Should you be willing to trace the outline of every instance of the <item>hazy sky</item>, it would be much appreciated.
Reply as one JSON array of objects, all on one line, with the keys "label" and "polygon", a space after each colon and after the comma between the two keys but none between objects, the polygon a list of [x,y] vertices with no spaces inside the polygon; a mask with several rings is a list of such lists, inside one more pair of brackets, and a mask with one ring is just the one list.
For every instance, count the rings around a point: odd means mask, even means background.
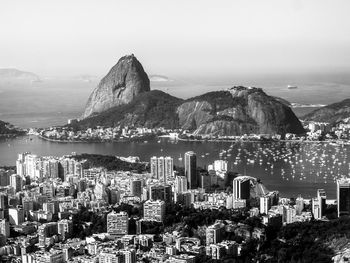
[{"label": "hazy sky", "polygon": [[203,74],[260,72],[265,73],[297,71],[350,70],[350,0],[344,0],[214,0],[128,0],[124,1],[92,0],[0,0],[0,67],[13,67],[34,72],[40,75],[89,74],[102,75],[125,54],[134,53],[144,66],[148,73],[173,75],[186,73]]}]

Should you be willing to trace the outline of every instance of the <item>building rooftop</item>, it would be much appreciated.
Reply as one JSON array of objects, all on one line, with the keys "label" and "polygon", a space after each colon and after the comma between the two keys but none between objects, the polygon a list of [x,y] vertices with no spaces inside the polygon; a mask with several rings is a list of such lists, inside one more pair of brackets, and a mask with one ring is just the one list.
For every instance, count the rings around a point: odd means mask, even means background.
[{"label": "building rooftop", "polygon": [[338,179],[337,182],[338,186],[339,184],[344,185],[350,185],[350,178],[340,178],[342,179]]}]

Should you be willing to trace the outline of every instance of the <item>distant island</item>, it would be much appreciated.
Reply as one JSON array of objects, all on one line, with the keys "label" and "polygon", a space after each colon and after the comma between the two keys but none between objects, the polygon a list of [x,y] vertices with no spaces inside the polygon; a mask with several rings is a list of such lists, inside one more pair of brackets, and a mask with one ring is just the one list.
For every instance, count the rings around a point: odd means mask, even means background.
[{"label": "distant island", "polygon": [[80,80],[84,82],[90,83],[98,78],[97,77],[97,76],[87,74],[83,74],[75,77],[77,78],[75,79]]},{"label": "distant island", "polygon": [[0,68],[0,81],[25,81],[36,82],[40,82],[41,80],[39,76],[31,72],[23,71],[17,69],[11,68]]},{"label": "distant island", "polygon": [[163,75],[149,75],[149,78],[151,82],[164,82],[173,81],[171,80],[167,77]]},{"label": "distant island", "polygon": [[291,103],[291,107],[294,108],[319,108],[327,106],[328,105],[322,104],[307,104],[295,103]]}]

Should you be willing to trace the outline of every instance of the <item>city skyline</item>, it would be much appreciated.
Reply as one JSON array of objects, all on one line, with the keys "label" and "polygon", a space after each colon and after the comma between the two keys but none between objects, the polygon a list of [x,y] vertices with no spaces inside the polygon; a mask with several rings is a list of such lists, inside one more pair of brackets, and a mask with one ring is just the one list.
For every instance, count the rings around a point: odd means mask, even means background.
[{"label": "city skyline", "polygon": [[[295,199],[281,196],[278,190],[268,191],[259,179],[251,176],[235,174],[228,170],[226,158],[216,160],[205,168],[199,168],[196,164],[197,153],[190,151],[184,154],[184,167],[173,166],[174,170],[163,167],[173,165],[173,156],[162,157],[151,157],[149,163],[142,162],[139,157],[114,157],[115,161],[110,160],[111,156],[90,155],[39,156],[28,152],[18,154],[15,168],[0,169],[0,233],[0,243],[7,246],[6,255],[11,258],[21,258],[23,263],[32,262],[64,262],[68,259],[98,260],[102,262],[110,260],[117,260],[136,263],[143,257],[163,256],[167,263],[191,263],[202,256],[204,260],[219,259],[249,258],[243,251],[250,239],[263,244],[268,227],[274,227],[281,231],[298,226],[311,225],[318,229],[321,224],[328,225],[331,229],[341,223],[350,214],[349,205],[350,195],[349,178],[341,178],[336,181],[337,200],[329,199],[324,189],[314,189],[313,196],[310,200],[299,197]],[[203,218],[200,224],[205,226],[205,231],[197,237],[165,230],[173,224],[197,224],[199,218]],[[15,251],[17,242],[23,240],[22,234],[27,234],[28,245],[22,245],[20,253]],[[106,168],[104,158],[118,165],[112,170]],[[254,253],[255,257],[265,257],[250,247],[250,253]],[[165,232],[161,235],[163,242],[157,243],[159,239],[158,232],[161,228]],[[76,242],[88,252],[77,252]],[[71,254],[68,246],[73,246],[72,250],[79,254]],[[140,165],[144,165],[141,170],[133,168]],[[37,233],[37,242],[33,238],[33,233]],[[196,177],[197,185],[191,181]],[[346,257],[346,253],[337,256]],[[21,237],[14,237],[13,232]],[[99,165],[96,160],[105,165]],[[128,165],[119,163],[125,161]],[[183,217],[190,211],[190,215]],[[181,230],[186,231],[187,226]]]},{"label": "city skyline", "polygon": [[1,0],[0,8],[0,263],[222,263],[243,262],[276,263],[315,262],[330,263],[348,262],[350,257],[350,26],[350,2],[346,0],[191,0],[73,0]]}]

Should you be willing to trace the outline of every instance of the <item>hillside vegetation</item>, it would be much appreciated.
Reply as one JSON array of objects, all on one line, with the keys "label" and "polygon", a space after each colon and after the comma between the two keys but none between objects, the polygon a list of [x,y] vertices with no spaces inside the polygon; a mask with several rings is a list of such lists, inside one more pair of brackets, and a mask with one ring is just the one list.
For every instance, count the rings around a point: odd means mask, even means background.
[{"label": "hillside vegetation", "polygon": [[333,123],[341,121],[343,119],[350,117],[350,99],[346,99],[342,101],[332,104],[326,106],[316,110],[302,117],[303,120],[310,121],[324,122]]}]

